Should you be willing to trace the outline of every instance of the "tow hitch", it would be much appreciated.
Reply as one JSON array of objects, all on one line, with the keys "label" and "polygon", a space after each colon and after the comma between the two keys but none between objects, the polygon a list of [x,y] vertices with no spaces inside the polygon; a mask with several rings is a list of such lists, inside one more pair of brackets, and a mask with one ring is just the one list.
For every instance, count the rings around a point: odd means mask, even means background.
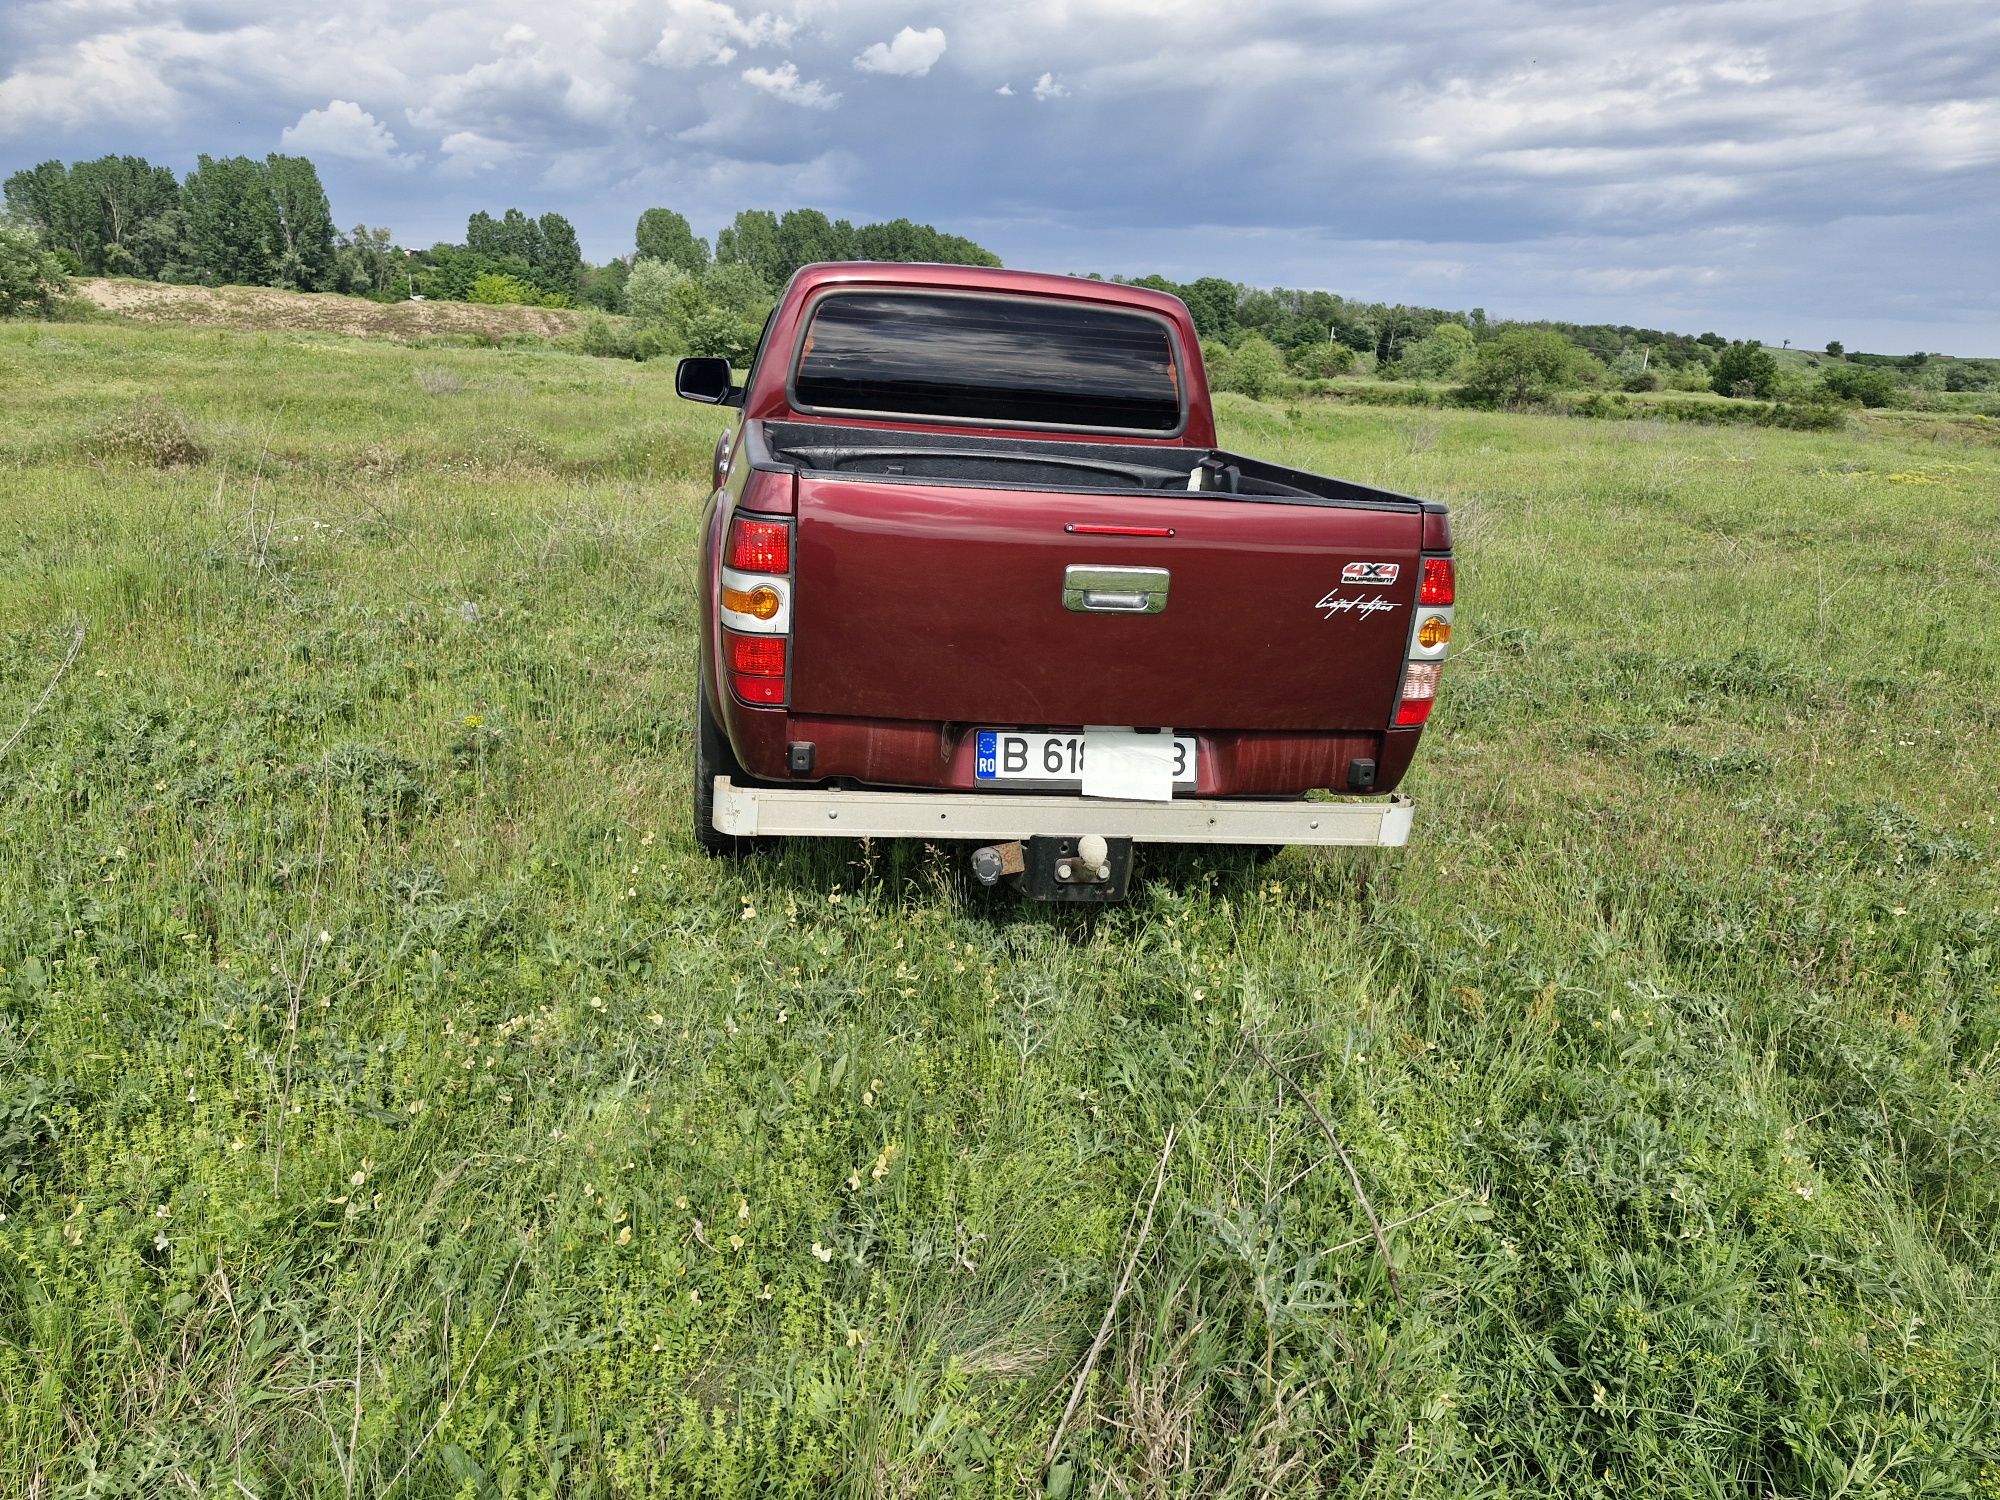
[{"label": "tow hitch", "polygon": [[1041,837],[978,848],[971,857],[974,876],[990,887],[1006,877],[1024,894],[1033,899],[1076,902],[1105,902],[1124,899],[1132,870],[1133,840],[1089,834],[1077,838]]}]

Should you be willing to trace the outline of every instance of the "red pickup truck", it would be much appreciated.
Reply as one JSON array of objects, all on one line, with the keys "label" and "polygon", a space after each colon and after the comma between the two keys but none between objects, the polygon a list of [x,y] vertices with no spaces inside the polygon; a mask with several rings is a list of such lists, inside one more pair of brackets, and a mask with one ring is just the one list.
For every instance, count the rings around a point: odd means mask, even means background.
[{"label": "red pickup truck", "polygon": [[678,394],[741,410],[718,440],[704,534],[694,831],[705,850],[733,854],[771,836],[897,837],[972,841],[974,874],[1051,900],[1104,901],[1125,894],[1134,843],[1396,845],[1407,841],[1412,805],[1390,794],[1406,772],[1433,702],[1451,628],[1454,582],[1448,516],[1439,504],[1220,451],[1195,329],[1181,301],[1147,289],[1060,276],[934,265],[830,264],[802,268],[777,302],[742,387],[724,359],[683,360]]}]

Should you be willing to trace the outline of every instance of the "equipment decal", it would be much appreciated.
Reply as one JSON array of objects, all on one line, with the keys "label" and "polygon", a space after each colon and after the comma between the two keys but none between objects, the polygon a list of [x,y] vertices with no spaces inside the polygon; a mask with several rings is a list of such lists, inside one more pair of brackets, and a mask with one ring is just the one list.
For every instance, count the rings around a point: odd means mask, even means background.
[{"label": "equipment decal", "polygon": [[1361,584],[1384,585],[1394,583],[1399,575],[1400,567],[1399,563],[1384,561],[1358,561],[1346,564],[1342,569],[1341,581],[1345,584]]}]

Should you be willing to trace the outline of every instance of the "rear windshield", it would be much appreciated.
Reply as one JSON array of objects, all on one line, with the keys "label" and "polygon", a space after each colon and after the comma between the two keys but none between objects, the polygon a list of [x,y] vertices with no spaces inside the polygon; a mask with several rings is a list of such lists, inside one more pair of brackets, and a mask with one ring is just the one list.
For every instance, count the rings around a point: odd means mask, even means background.
[{"label": "rear windshield", "polygon": [[794,380],[793,399],[798,408],[919,418],[1174,434],[1183,426],[1182,394],[1172,335],[1167,322],[1150,314],[1031,298],[898,292],[832,294],[819,302],[805,333]]}]

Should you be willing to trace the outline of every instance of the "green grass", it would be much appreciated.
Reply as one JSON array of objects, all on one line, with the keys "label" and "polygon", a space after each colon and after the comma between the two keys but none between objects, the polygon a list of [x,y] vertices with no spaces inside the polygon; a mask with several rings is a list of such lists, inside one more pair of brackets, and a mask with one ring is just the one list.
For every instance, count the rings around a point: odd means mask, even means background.
[{"label": "green grass", "polygon": [[[1266,868],[1149,854],[1129,905],[1082,914],[981,892],[949,850],[829,844],[731,866],[701,860],[687,833],[696,508],[716,415],[674,403],[669,369],[564,355],[97,325],[0,327],[0,744],[0,910],[0,1492],[11,1495],[1963,1495],[2000,1496],[1992,1383],[2000,1376],[2000,886],[1994,867],[2000,656],[1994,527],[2000,453],[1935,431],[1820,433],[1224,400],[1232,446],[1452,502],[1462,562],[1457,654],[1413,780],[1418,832],[1406,851],[1288,853]],[[1345,1144],[1394,1252],[1394,1288],[1321,1129],[1261,1054],[1294,1077]],[[1132,1278],[1051,1465],[1050,1442],[1126,1265]],[[1171,1130],[1151,1231],[1133,1252]],[[80,625],[85,642],[36,712]]]}]

